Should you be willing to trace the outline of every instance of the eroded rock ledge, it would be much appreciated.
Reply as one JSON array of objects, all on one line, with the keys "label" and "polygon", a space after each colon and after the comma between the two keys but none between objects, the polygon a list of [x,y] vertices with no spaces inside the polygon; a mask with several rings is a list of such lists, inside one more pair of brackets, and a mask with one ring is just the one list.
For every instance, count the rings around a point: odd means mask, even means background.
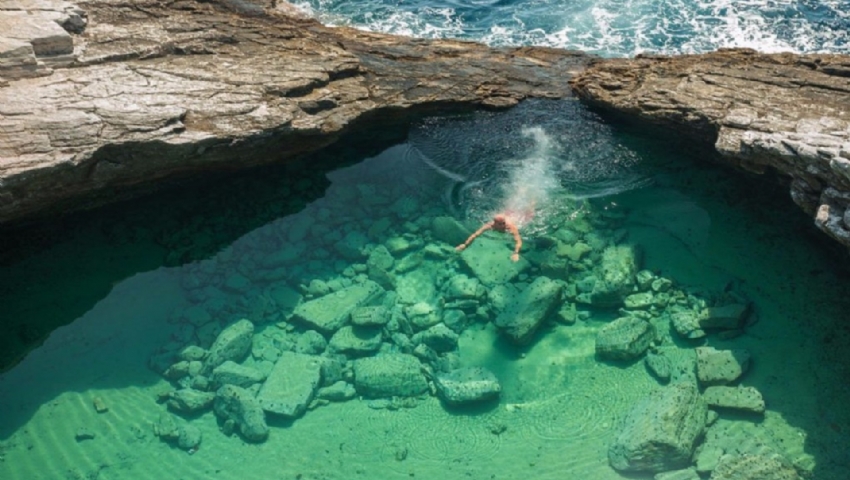
[{"label": "eroded rock ledge", "polygon": [[108,201],[125,186],[194,171],[280,161],[320,149],[356,127],[379,121],[407,121],[414,113],[462,108],[506,108],[529,96],[558,98],[572,95],[565,80],[583,67],[588,57],[577,53],[541,48],[493,49],[470,42],[421,40],[326,27],[310,19],[298,18],[287,4],[273,0],[250,3],[234,0],[202,1],[98,0],[72,5],[62,0],[9,0],[0,7],[0,223],[31,216],[65,206],[65,201],[100,192],[99,202]]},{"label": "eroded rock ledge", "polygon": [[724,159],[742,168],[759,173],[771,168],[790,178],[790,192],[795,203],[814,218],[817,226],[846,246],[850,246],[850,101],[850,55],[826,55],[760,54],[750,50],[725,50],[703,55],[672,57],[648,56],[631,59],[599,60],[570,81],[577,95],[590,104],[634,118],[652,122],[692,136],[699,141],[711,143]]}]

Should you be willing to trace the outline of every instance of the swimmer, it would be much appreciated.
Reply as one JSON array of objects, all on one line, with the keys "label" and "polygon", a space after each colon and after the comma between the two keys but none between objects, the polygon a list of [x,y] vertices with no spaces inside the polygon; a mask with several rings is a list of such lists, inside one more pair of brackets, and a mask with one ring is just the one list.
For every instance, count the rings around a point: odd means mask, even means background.
[{"label": "swimmer", "polygon": [[496,214],[491,222],[486,223],[475,232],[462,244],[456,247],[456,251],[462,251],[470,245],[474,240],[477,237],[487,230],[492,229],[498,232],[509,232],[513,235],[515,242],[515,246],[514,251],[511,256],[511,260],[515,262],[519,260],[519,252],[522,245],[522,241],[517,226],[512,222],[503,214]]}]

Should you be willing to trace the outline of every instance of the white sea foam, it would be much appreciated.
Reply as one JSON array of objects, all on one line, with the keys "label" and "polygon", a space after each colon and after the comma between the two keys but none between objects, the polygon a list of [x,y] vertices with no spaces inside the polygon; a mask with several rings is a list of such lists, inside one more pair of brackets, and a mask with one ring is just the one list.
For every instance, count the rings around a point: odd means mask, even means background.
[{"label": "white sea foam", "polygon": [[793,0],[672,0],[664,2],[652,0],[549,0],[502,2],[481,1],[463,4],[450,0],[415,0],[390,6],[380,0],[349,2],[341,0],[306,0],[295,4],[327,24],[346,24],[369,30],[428,38],[458,37],[478,40],[496,46],[538,45],[581,50],[608,56],[630,56],[644,52],[675,54],[703,52],[725,47],[749,47],[765,52],[825,52],[850,53],[850,0],[826,0],[817,2]]}]

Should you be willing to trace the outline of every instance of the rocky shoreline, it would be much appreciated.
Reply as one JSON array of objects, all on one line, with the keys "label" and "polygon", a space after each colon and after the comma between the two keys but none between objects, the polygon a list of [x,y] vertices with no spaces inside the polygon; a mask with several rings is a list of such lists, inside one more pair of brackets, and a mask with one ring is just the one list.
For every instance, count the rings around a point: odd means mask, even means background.
[{"label": "rocky shoreline", "polygon": [[254,5],[240,2],[146,1],[127,3],[100,0],[73,5],[61,0],[27,0],[0,7],[0,25],[4,25],[0,54],[0,223],[64,210],[74,200],[87,196],[87,206],[122,199],[129,186],[205,171],[286,161],[322,149],[346,134],[385,123],[403,124],[421,114],[479,108],[507,108],[528,97],[564,98],[572,95],[565,81],[586,64],[588,57],[580,53],[538,48],[492,49],[479,44],[456,41],[427,41],[323,26],[316,21],[289,15],[291,10],[271,0]]},{"label": "rocky shoreline", "polygon": [[638,121],[653,123],[694,138],[696,142],[712,145],[722,158],[739,168],[760,174],[772,170],[789,181],[791,197],[800,208],[813,217],[818,227],[843,245],[850,246],[850,92],[850,55],[830,55],[761,54],[752,50],[736,49],[679,57],[643,56],[633,59],[614,59],[598,61],[570,81],[577,95],[588,104]]}]

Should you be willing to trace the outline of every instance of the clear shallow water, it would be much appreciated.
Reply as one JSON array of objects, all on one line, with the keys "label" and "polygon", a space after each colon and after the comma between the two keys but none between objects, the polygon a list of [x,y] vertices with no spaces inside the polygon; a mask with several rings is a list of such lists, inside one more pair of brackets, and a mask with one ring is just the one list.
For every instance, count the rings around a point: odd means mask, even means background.
[{"label": "clear shallow water", "polygon": [[353,2],[341,0],[301,0],[293,3],[328,24],[353,26],[369,30],[426,38],[459,38],[481,41],[494,46],[536,45],[580,50],[605,56],[621,57],[646,52],[671,54],[708,52],[719,48],[746,47],[766,52],[790,51],[800,53],[850,53],[850,3],[846,0],[810,1],[785,0],[719,1],[684,0],[660,2],[649,0],[537,0],[529,1],[511,0],[460,2],[449,0],[369,0]]},{"label": "clear shallow water", "polygon": [[[617,312],[578,305],[585,314],[574,325],[549,320],[528,347],[517,348],[500,338],[490,322],[500,304],[493,286],[472,312],[459,341],[458,362],[492,369],[502,384],[501,400],[472,410],[447,410],[431,395],[397,411],[359,398],[315,408],[294,422],[270,418],[270,438],[262,444],[247,444],[237,435],[225,436],[211,411],[184,417],[204,435],[194,455],[156,438],[152,426],[166,409],[156,396],[175,387],[148,367],[152,354],[187,344],[209,345],[211,333],[241,317],[257,325],[252,351],[245,363],[260,369],[273,351],[291,349],[304,330],[269,295],[282,285],[303,293],[303,301],[369,276],[365,252],[404,241],[410,246],[393,255],[394,295],[401,306],[424,301],[440,310],[445,279],[469,272],[467,264],[435,233],[434,218],[448,216],[465,222],[470,231],[516,196],[516,179],[534,183],[536,216],[523,226],[525,270],[506,284],[521,287],[542,274],[571,283],[596,267],[599,251],[610,245],[634,245],[643,252],[641,265],[697,299],[711,300],[730,290],[754,303],[753,323],[742,337],[724,340],[713,334],[704,343],[717,348],[748,348],[755,362],[741,383],[759,388],[769,405],[764,417],[724,414],[710,431],[752,452],[775,451],[819,479],[844,479],[850,466],[844,439],[850,425],[848,380],[847,277],[839,256],[791,203],[785,189],[748,181],[705,161],[691,146],[649,138],[605,124],[572,102],[529,102],[505,114],[483,113],[459,119],[430,119],[413,130],[408,141],[366,156],[356,151],[330,151],[303,164],[233,175],[70,219],[66,227],[46,228],[10,243],[0,275],[6,346],[66,322],[0,380],[0,478],[411,478],[601,478],[623,478],[608,466],[607,449],[625,412],[659,384],[641,363],[600,363],[593,354],[596,334]],[[597,251],[558,274],[547,256],[555,242],[584,241]],[[477,240],[467,257],[491,256],[494,269],[509,265],[510,242],[496,234]],[[674,357],[687,356],[696,343],[684,342],[668,329],[659,330],[663,345]],[[198,305],[211,316],[201,327],[188,323],[187,308]],[[348,236],[366,239],[362,254],[340,246]],[[110,408],[97,414],[93,403],[97,396]],[[83,428],[95,438],[76,440]]]}]

